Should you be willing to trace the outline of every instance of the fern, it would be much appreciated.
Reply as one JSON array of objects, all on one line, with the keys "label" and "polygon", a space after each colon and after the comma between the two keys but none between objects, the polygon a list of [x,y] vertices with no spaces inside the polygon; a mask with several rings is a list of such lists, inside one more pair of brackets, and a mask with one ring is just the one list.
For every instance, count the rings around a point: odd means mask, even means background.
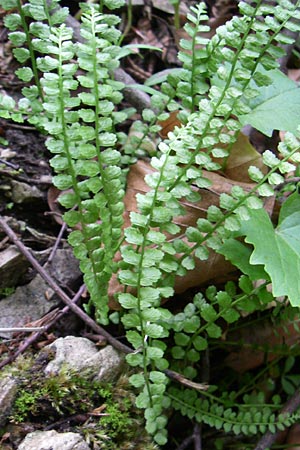
[{"label": "fern", "polygon": [[181,413],[197,420],[198,422],[206,424],[217,429],[223,429],[227,433],[232,432],[236,435],[252,436],[269,431],[273,433],[280,430],[281,431],[299,421],[299,414],[297,413],[287,416],[283,414],[276,416],[275,412],[278,407],[278,398],[274,398],[274,404],[264,404],[262,396],[258,397],[258,403],[250,404],[255,399],[244,396],[245,404],[234,405],[234,407],[227,407],[215,397],[214,399],[208,398],[204,399],[197,395],[196,391],[188,389],[180,390],[174,388],[170,391],[169,395],[172,400],[175,409],[180,409]]},{"label": "fern", "polygon": [[[226,145],[228,155],[241,127],[239,121],[231,117],[233,111],[236,115],[249,112],[248,99],[256,97],[256,91],[248,85],[253,78],[259,85],[267,85],[272,81],[259,69],[260,65],[268,71],[276,66],[274,59],[275,47],[272,42],[282,41],[281,32],[298,12],[298,6],[290,4],[286,14],[271,6],[266,9],[258,0],[254,7],[241,3],[242,17],[234,19],[219,29],[207,47],[206,65],[211,74],[217,72],[217,78],[205,96],[199,87],[199,83],[193,83],[193,95],[201,97],[198,111],[189,115],[186,125],[169,134],[169,138],[158,147],[163,155],[150,161],[156,172],[146,176],[145,180],[151,189],[148,194],[136,196],[139,212],[131,215],[132,226],[125,230],[125,237],[128,245],[121,249],[123,261],[127,263],[127,268],[120,271],[119,278],[122,284],[136,289],[136,294],[119,294],[119,303],[129,311],[122,319],[124,327],[137,329],[128,333],[127,337],[136,350],[142,348],[141,352],[126,356],[130,364],[142,367],[144,388],[137,400],[139,406],[146,408],[147,427],[150,432],[158,432],[156,439],[160,444],[165,440],[156,420],[161,417],[161,409],[153,406],[161,405],[166,401],[164,396],[166,379],[160,377],[159,383],[151,381],[152,370],[148,366],[161,370],[168,364],[162,357],[163,348],[157,344],[157,339],[168,337],[169,331],[165,324],[170,320],[169,313],[159,307],[160,302],[170,291],[175,276],[184,275],[187,270],[194,267],[194,255],[203,259],[208,257],[209,249],[220,250],[223,239],[229,239],[240,227],[240,220],[245,218],[248,208],[259,208],[263,205],[256,193],[270,195],[273,190],[266,182],[269,176],[277,170],[286,173],[285,161],[276,163],[266,177],[255,178],[257,185],[249,194],[238,188],[233,190],[232,195],[223,194],[220,198],[220,208],[209,208],[207,219],[199,220],[196,227],[189,227],[186,231],[186,238],[194,245],[179,258],[176,241],[165,243],[165,232],[175,235],[181,231],[174,223],[174,218],[185,213],[180,200],[183,196],[192,202],[199,199],[191,185],[201,188],[210,186],[209,180],[203,176],[203,170],[219,170],[222,166],[211,159],[211,155],[218,157],[225,152],[221,146]],[[276,16],[261,23],[259,18],[272,12]],[[185,62],[193,63],[191,55],[186,54]],[[295,146],[289,154],[298,153],[299,146]],[[260,43],[258,51],[256,42]],[[134,253],[134,245],[138,251]]]},{"label": "fern", "polygon": [[[69,236],[90,294],[89,311],[94,309],[98,322],[108,323],[108,287],[113,275],[117,274],[122,290],[117,296],[122,309],[121,319],[126,331],[126,338],[135,351],[127,356],[127,362],[138,370],[131,378],[132,384],[140,390],[136,405],[145,409],[146,427],[158,444],[164,445],[167,441],[165,410],[172,406],[192,418],[228,432],[249,434],[279,429],[292,423],[298,417],[274,418],[275,405],[258,408],[220,405],[209,391],[204,401],[190,390],[169,389],[168,369],[185,369],[184,375],[192,379],[197,378],[197,364],[210,339],[219,339],[223,331],[217,322],[221,317],[228,325],[237,321],[242,311],[260,310],[273,299],[264,285],[257,288],[252,283],[258,279],[270,280],[263,267],[253,267],[250,262],[251,251],[234,239],[242,233],[242,223],[251,217],[252,211],[263,207],[261,197],[274,195],[274,188],[283,181],[282,176],[292,170],[299,161],[299,141],[289,133],[279,148],[281,160],[267,151],[262,155],[268,171],[265,175],[255,167],[249,169],[249,175],[256,185],[248,193],[238,186],[233,186],[231,194],[221,194],[219,206],[209,206],[206,218],[199,218],[196,224],[183,231],[175,222],[175,218],[185,214],[183,199],[197,203],[201,198],[200,191],[212,185],[205,171],[223,171],[226,167],[227,159],[242,127],[240,117],[252,111],[249,105],[259,96],[258,88],[273,83],[268,73],[279,65],[275,60],[284,53],[278,45],[290,42],[283,30],[299,30],[299,0],[295,5],[286,0],[279,1],[277,5],[259,0],[239,3],[241,14],[217,29],[215,36],[209,40],[202,35],[208,30],[204,5],[192,6],[186,30],[191,39],[182,41],[179,57],[184,67],[171,73],[151,100],[156,112],[147,109],[143,114],[144,123],[137,124],[139,136],[127,140],[117,127],[131,114],[131,110],[118,111],[116,106],[122,101],[123,84],[114,80],[112,74],[123,54],[117,16],[103,13],[103,5],[84,5],[81,28],[82,43],[74,43],[72,30],[62,24],[67,10],[56,11],[57,0],[48,5],[42,0],[32,0],[25,4],[15,0],[1,0],[0,4],[7,10],[17,8],[6,19],[16,58],[22,63],[30,60],[30,66],[19,69],[17,74],[25,83],[34,80],[34,85],[23,89],[24,98],[17,102],[7,96],[0,96],[1,116],[19,121],[27,119],[48,134],[47,147],[54,156],[50,163],[57,175],[53,179],[54,185],[65,192],[60,197],[60,202],[67,210],[63,219],[74,229]],[[174,315],[161,305],[162,300],[173,295],[175,280],[194,268],[196,259],[205,260],[215,251],[228,255],[237,249],[242,253],[237,265],[244,274],[239,281],[238,290],[230,283],[220,293],[210,286],[205,297],[200,294],[181,313]],[[119,166],[131,162],[144,151],[147,134],[159,131],[156,119],[162,120],[176,110],[183,126],[175,128],[159,146],[151,161],[153,171],[145,177],[149,192],[136,195],[137,211],[130,214],[130,225],[123,230],[124,196],[124,173]],[[166,339],[175,340],[171,353],[174,367],[169,363]],[[106,1],[108,8],[120,7],[123,1]],[[115,257],[120,250],[122,260],[118,263]]]}]

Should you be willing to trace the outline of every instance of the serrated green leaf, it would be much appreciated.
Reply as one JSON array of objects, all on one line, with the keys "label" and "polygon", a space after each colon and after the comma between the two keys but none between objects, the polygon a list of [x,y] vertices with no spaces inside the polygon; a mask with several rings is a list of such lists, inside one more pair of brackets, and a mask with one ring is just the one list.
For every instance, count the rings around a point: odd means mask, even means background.
[{"label": "serrated green leaf", "polygon": [[135,287],[137,284],[137,274],[129,270],[121,270],[118,276],[121,283],[126,285]]},{"label": "serrated green leaf", "polygon": [[192,362],[198,362],[200,360],[200,356],[198,351],[194,349],[190,349],[192,350],[189,350],[186,354],[187,359]]},{"label": "serrated green leaf", "polygon": [[146,351],[147,357],[153,360],[160,360],[163,356],[164,353],[162,349],[154,347],[148,347]]},{"label": "serrated green leaf", "polygon": [[130,314],[126,314],[121,318],[123,325],[129,328],[135,328],[140,326],[140,319],[138,315],[139,314],[131,313]]},{"label": "serrated green leaf", "polygon": [[54,185],[59,189],[61,190],[65,190],[71,188],[73,185],[73,181],[71,176],[69,175],[65,175],[61,174],[61,175],[54,176],[52,180]]},{"label": "serrated green leaf", "polygon": [[207,303],[206,303],[202,305],[201,310],[201,317],[208,322],[213,322],[216,320],[217,314],[213,306]]},{"label": "serrated green leaf", "polygon": [[134,374],[129,377],[129,381],[131,385],[137,388],[141,388],[145,383],[145,379],[143,375],[144,374],[138,373],[140,374]]},{"label": "serrated green leaf", "polygon": [[136,308],[138,304],[138,301],[136,297],[129,293],[120,293],[118,296],[118,300],[122,307],[126,309]]},{"label": "serrated green leaf", "polygon": [[157,282],[160,279],[161,275],[161,271],[158,269],[154,267],[151,267],[147,268],[143,268],[142,274],[141,275],[140,284],[145,287],[147,286],[151,286]]},{"label": "serrated green leaf", "polygon": [[216,338],[216,339],[220,338],[222,334],[222,330],[219,326],[214,323],[212,323],[208,325],[206,329],[208,336],[212,338]]},{"label": "serrated green leaf", "polygon": [[208,346],[207,340],[201,336],[197,336],[193,341],[193,344],[195,348],[197,351],[201,351],[205,350]]},{"label": "serrated green leaf", "polygon": [[18,62],[19,62],[22,64],[28,60],[30,56],[30,53],[28,49],[24,48],[15,48],[14,50],[13,48],[13,53]]},{"label": "serrated green leaf", "polygon": [[[130,365],[134,367],[138,366],[143,367],[143,356],[139,353],[131,353],[127,355],[126,356],[126,360],[128,363]],[[145,408],[147,405],[146,403]]]},{"label": "serrated green leaf", "polygon": [[[264,209],[250,211],[250,220],[243,223],[242,227],[242,231],[246,238],[246,242],[251,244],[255,247],[249,260],[251,264],[263,264],[266,271],[271,278],[274,297],[287,296],[293,306],[300,306],[300,280],[298,275],[300,270],[300,211],[297,209],[299,205],[299,193],[294,193],[287,206],[287,211],[283,210],[281,221],[275,230],[267,213]],[[288,210],[292,214],[286,215]]]},{"label": "serrated green leaf", "polygon": [[173,359],[183,359],[185,355],[185,350],[181,347],[177,346],[173,346],[171,351]]},{"label": "serrated green leaf", "polygon": [[144,328],[145,333],[149,336],[153,338],[160,338],[165,336],[165,332],[164,328],[160,325],[154,324],[146,324],[146,325]]},{"label": "serrated green leaf", "polygon": [[125,228],[124,234],[127,242],[131,244],[140,245],[142,245],[143,241],[144,238],[142,234],[138,229],[131,227],[126,229]]},{"label": "serrated green leaf", "polygon": [[151,371],[149,374],[149,376],[150,380],[154,383],[165,384],[167,380],[167,378],[165,374],[161,372],[157,371]]},{"label": "serrated green leaf", "polygon": [[74,207],[78,202],[78,198],[76,194],[74,193],[69,193],[69,192],[59,196],[59,203],[66,208],[70,209]]},{"label": "serrated green leaf", "polygon": [[175,333],[174,338],[175,343],[178,347],[179,346],[183,347],[188,345],[190,341],[190,337],[184,333]]},{"label": "serrated green leaf", "polygon": [[209,257],[209,251],[206,247],[202,246],[195,249],[195,255],[198,259],[203,260],[207,260]]},{"label": "serrated green leaf", "polygon": [[127,337],[128,342],[130,342],[135,349],[137,349],[141,347],[143,342],[141,335],[136,331],[132,330],[128,330],[126,334],[126,339]]},{"label": "serrated green leaf", "polygon": [[184,332],[189,333],[195,333],[198,329],[200,326],[200,321],[199,317],[195,316],[189,318],[184,321],[183,328]]},{"label": "serrated green leaf", "polygon": [[19,79],[25,82],[29,82],[32,78],[33,76],[33,72],[31,68],[21,68],[17,70],[15,72]]},{"label": "serrated green leaf", "polygon": [[22,46],[26,41],[26,34],[23,32],[19,31],[15,31],[10,33],[9,34],[9,38],[13,44],[13,45],[18,46]]}]

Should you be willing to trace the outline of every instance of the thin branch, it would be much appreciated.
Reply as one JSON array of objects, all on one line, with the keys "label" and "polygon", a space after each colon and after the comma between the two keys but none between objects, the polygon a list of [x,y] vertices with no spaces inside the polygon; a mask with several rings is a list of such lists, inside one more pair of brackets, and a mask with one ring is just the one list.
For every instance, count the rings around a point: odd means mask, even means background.
[{"label": "thin branch", "polygon": [[0,225],[5,232],[13,243],[18,247],[21,252],[40,275],[48,284],[64,303],[77,315],[93,330],[97,333],[105,337],[109,343],[117,349],[125,353],[130,353],[133,351],[129,347],[121,343],[100,326],[89,316],[80,308],[75,304],[72,301],[66,293],[59,287],[55,281],[45,270],[34,257],[27,247],[19,240],[17,236],[4,219],[0,215]]},{"label": "thin branch", "polygon": [[202,445],[201,432],[199,424],[196,424],[194,428],[193,439],[194,437],[194,450],[202,450]]}]

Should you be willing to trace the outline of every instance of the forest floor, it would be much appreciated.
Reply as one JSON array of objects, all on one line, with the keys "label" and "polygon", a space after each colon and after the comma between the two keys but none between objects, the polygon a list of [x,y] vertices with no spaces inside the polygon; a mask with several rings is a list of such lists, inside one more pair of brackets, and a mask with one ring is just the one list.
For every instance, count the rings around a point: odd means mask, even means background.
[{"label": "forest floor", "polygon": [[[32,311],[27,304],[28,290],[18,300],[20,305],[18,315],[12,318],[11,311],[1,309],[1,302],[7,301],[17,288],[27,286],[35,277],[39,265],[42,277],[58,249],[66,249],[68,231],[62,221],[62,211],[57,201],[58,194],[51,181],[52,170],[49,164],[50,155],[45,146],[45,137],[28,124],[18,124],[0,118],[0,218],[8,224],[9,230],[0,229],[0,307],[2,314],[0,318],[0,367],[6,370],[19,355],[31,357],[59,337],[68,335],[81,336],[94,336],[97,343],[102,339],[83,319],[74,313],[67,315],[62,319],[60,314],[53,316],[51,312],[61,311],[65,306],[58,296],[53,304]],[[151,3],[140,1],[133,1],[133,22],[127,31],[125,43],[156,46],[160,51],[143,51],[143,59],[138,54],[127,57],[122,64],[123,69],[138,82],[143,83],[152,75],[173,67],[181,67],[177,57],[179,41],[184,35],[183,26],[191,2],[181,2],[179,29],[174,26],[173,7],[165,0],[156,0]],[[226,351],[228,367],[242,374],[256,370],[264,360],[265,354],[255,349],[269,341],[269,345],[277,344],[268,320],[257,326],[256,317],[247,319],[250,324],[243,329],[243,334],[232,335],[231,340],[241,341],[251,336],[252,350],[236,346]],[[23,85],[14,74],[17,65],[12,56],[11,49],[3,23],[4,11],[0,10],[0,90],[18,98]],[[171,439],[165,450],[198,449],[194,426],[186,419],[179,419],[175,416],[170,426]],[[29,423],[15,424],[12,419],[0,435],[0,449],[15,450],[21,438],[28,431],[38,427]],[[212,31],[237,13],[236,1],[210,1],[208,7]],[[68,257],[70,265],[69,272],[62,281],[55,281],[58,288],[63,288],[72,299],[83,282],[76,261]],[[270,140],[252,130],[251,143],[260,152],[268,148],[275,148],[279,138],[278,132]],[[179,310],[197,292],[194,285],[186,284],[183,294],[177,295],[171,307]],[[224,283],[223,267],[209,276],[218,283]],[[78,13],[77,2],[67,1],[61,3],[69,7],[73,17]],[[47,330],[24,333],[23,327],[38,327],[47,325]],[[32,262],[21,252],[28,247],[38,266],[32,267]],[[122,343],[118,328],[110,325],[108,332]],[[298,338],[291,333],[282,338],[291,346]],[[215,362],[214,378],[222,377],[222,366]],[[117,448],[146,448],[145,443],[130,447],[123,443]],[[291,78],[299,77],[298,68],[292,65]],[[241,448],[232,439],[227,448]],[[287,441],[291,445],[299,440],[297,436]],[[126,12],[122,10],[121,17],[126,24]],[[6,334],[5,329],[18,329]],[[110,447],[99,446],[95,444],[93,449]],[[165,132],[173,124],[167,123]],[[87,295],[83,290],[83,304]],[[47,300],[47,288],[43,295]],[[251,329],[251,320],[255,323]],[[285,436],[278,443],[284,442]],[[217,352],[216,361],[220,358]],[[204,443],[203,448],[209,449]],[[299,449],[300,445],[292,448]]]}]

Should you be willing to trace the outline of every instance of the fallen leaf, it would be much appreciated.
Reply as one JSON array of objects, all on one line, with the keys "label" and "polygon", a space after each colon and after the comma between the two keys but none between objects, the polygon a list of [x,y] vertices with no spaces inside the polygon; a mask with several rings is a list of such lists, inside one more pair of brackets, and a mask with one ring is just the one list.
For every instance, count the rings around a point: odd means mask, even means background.
[{"label": "fallen leaf", "polygon": [[[203,175],[211,182],[211,187],[204,189],[195,188],[201,194],[201,201],[192,203],[183,198],[181,202],[184,206],[186,210],[186,215],[174,218],[174,223],[180,226],[181,231],[175,236],[167,236],[167,240],[178,238],[185,240],[185,229],[190,226],[195,226],[198,219],[206,217],[206,213],[209,206],[219,204],[219,196],[223,193],[231,193],[232,187],[237,185],[248,191],[252,189],[255,184],[233,181],[215,173],[203,171]],[[236,272],[236,268],[220,254],[210,251],[210,255],[208,259],[204,261],[195,258],[195,268],[191,270],[183,277],[176,277],[175,282],[175,293],[181,293],[192,287],[200,286],[210,281],[214,283],[220,283],[228,279],[228,273],[232,274]],[[131,166],[127,180],[127,188],[124,202],[125,206],[124,221],[124,228],[130,226],[130,212],[137,211],[136,196],[139,193],[144,194],[150,190],[144,179],[146,175],[155,171],[150,164],[141,160]],[[111,309],[120,309],[120,305],[114,300],[114,294],[120,292],[124,289],[119,282],[115,274],[110,281],[109,290],[110,301],[109,305]],[[116,257],[117,262],[121,257],[119,253]]]},{"label": "fallen leaf", "polygon": [[299,82],[300,80],[300,69],[289,69],[288,72],[288,77],[292,80],[296,82]]},{"label": "fallen leaf", "polygon": [[295,423],[291,428],[288,433],[286,444],[288,444],[288,447],[286,447],[290,450],[300,450],[300,424]]},{"label": "fallen leaf", "polygon": [[172,111],[167,119],[163,121],[159,121],[158,123],[161,127],[161,131],[160,129],[159,134],[162,139],[166,139],[168,137],[168,133],[174,130],[175,126],[179,127],[183,126],[182,125],[181,121],[177,118],[178,114],[179,111]]},{"label": "fallen leaf", "polygon": [[226,167],[223,173],[229,178],[236,181],[245,181],[250,183],[251,180],[248,174],[248,170],[250,166],[255,166],[260,169],[264,173],[266,173],[267,169],[263,162],[261,154],[252,146],[247,136],[240,132],[236,141],[233,145],[231,149],[230,154],[226,162]]},{"label": "fallen leaf", "polygon": [[232,350],[225,360],[225,364],[237,372],[243,373],[256,368],[267,362],[272,361],[282,353],[282,346],[291,347],[299,342],[299,331],[296,325],[300,320],[294,317],[293,321],[287,321],[276,327],[272,321],[266,319],[261,323],[256,324],[254,328],[252,323],[243,327],[239,330],[227,334],[226,339],[230,342],[237,342],[237,350]]}]

